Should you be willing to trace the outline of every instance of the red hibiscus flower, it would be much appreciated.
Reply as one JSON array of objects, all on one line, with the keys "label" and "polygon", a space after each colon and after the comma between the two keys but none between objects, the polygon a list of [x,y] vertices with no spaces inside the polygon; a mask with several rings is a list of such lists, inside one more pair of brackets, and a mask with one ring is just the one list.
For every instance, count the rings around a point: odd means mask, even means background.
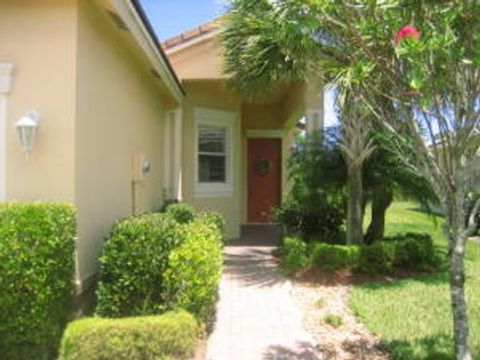
[{"label": "red hibiscus flower", "polygon": [[418,39],[420,36],[420,31],[418,30],[414,27],[410,25],[407,25],[397,31],[393,40],[394,45],[397,46],[403,39],[410,38]]}]

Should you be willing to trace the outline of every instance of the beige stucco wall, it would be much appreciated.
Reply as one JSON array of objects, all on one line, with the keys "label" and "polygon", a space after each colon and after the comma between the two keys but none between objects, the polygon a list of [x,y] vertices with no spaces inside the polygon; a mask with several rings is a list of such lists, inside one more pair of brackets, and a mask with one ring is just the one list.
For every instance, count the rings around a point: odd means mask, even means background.
[{"label": "beige stucco wall", "polygon": [[172,64],[176,72],[181,79],[186,80],[218,79],[227,77],[222,72],[222,52],[220,43],[216,37],[210,37],[205,40],[200,41],[187,47],[172,51],[167,53]]},{"label": "beige stucco wall", "polygon": [[[7,189],[8,199],[29,201],[36,200],[61,201],[73,202],[75,197],[74,164],[75,67],[76,59],[76,0],[1,0],[0,5],[0,62],[10,62],[14,64],[13,83],[12,90],[7,99]],[[27,155],[20,150],[13,123],[29,108],[37,109],[41,119],[35,150],[32,154]]]},{"label": "beige stucco wall", "polygon": [[[183,131],[182,168],[183,192],[184,200],[190,203],[200,210],[214,210],[223,214],[227,222],[227,236],[230,238],[239,237],[240,224],[242,220],[242,197],[244,186],[242,175],[241,163],[242,155],[240,151],[241,147],[240,114],[240,101],[237,95],[232,92],[225,84],[214,82],[186,82],[185,89],[187,93],[183,110]],[[202,107],[217,110],[225,110],[237,113],[236,127],[233,134],[234,140],[234,157],[232,162],[233,170],[233,192],[232,196],[224,197],[196,197],[194,191],[195,175],[194,122],[194,111],[195,107]]]},{"label": "beige stucco wall", "polygon": [[124,35],[117,29],[101,7],[95,6],[86,1],[79,1],[78,32],[76,130],[75,163],[76,188],[75,195],[78,212],[79,229],[78,252],[79,269],[82,277],[88,276],[95,271],[95,260],[101,250],[102,240],[115,220],[130,215],[132,211],[132,157],[134,153],[144,153],[151,163],[151,171],[138,186],[136,193],[138,212],[152,211],[161,205],[163,181],[163,158],[169,156],[163,149],[164,103],[157,81],[143,64],[142,59],[135,56],[140,51],[127,45],[122,39]]}]

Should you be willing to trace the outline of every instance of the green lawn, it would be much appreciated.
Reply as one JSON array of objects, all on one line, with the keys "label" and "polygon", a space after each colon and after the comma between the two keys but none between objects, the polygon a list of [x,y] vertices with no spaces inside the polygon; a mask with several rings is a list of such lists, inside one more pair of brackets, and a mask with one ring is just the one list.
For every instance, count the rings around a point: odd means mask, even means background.
[{"label": "green lawn", "polygon": [[[355,287],[352,292],[351,305],[354,312],[361,321],[366,324],[369,330],[381,337],[396,360],[440,360],[453,359],[450,303],[447,277],[446,272],[414,279],[370,284]],[[405,202],[395,202],[388,211],[386,231],[387,235],[409,231],[430,233],[438,244],[446,247],[446,242],[443,238],[440,218],[435,219],[415,210],[413,204]],[[475,360],[480,360],[480,244],[471,242],[467,251],[467,292],[470,314],[471,341]]]}]

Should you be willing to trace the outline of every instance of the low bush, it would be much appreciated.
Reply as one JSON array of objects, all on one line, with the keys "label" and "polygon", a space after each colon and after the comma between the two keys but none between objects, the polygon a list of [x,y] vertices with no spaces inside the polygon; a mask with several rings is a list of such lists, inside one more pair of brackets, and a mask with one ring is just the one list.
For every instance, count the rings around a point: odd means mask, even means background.
[{"label": "low bush", "polygon": [[195,352],[201,330],[196,319],[185,311],[170,312],[157,316],[138,317],[118,319],[87,318],[71,322],[66,330],[61,344],[59,360],[104,360],[108,359],[123,360],[154,360],[169,359],[181,360],[191,358]]},{"label": "low bush", "polygon": [[49,203],[22,204],[18,203],[0,205],[0,354],[1,359],[16,360],[32,359],[47,360],[55,358],[74,292],[73,282],[74,276],[74,251],[76,235],[76,217],[74,208],[69,205]]},{"label": "low bush", "polygon": [[172,203],[166,207],[165,213],[173,217],[177,222],[181,224],[185,224],[190,222],[194,220],[196,212],[194,207],[189,204],[185,203]]},{"label": "low bush", "polygon": [[181,229],[181,237],[185,239],[182,244],[170,252],[168,267],[164,274],[165,278],[165,299],[169,308],[181,308],[186,309],[208,324],[212,322],[214,316],[218,285],[220,280],[223,262],[222,251],[222,234],[214,223],[203,220],[198,220],[187,225]]},{"label": "low bush", "polygon": [[226,227],[225,220],[222,215],[216,212],[209,211],[207,212],[203,212],[199,213],[197,217],[206,223],[214,226],[222,235],[222,240],[225,235]]},{"label": "low bush", "polygon": [[285,236],[283,239],[281,249],[282,260],[281,264],[282,268],[288,273],[294,272],[309,265],[309,258],[307,254],[308,246],[301,238],[292,236]]},{"label": "low bush", "polygon": [[222,266],[222,246],[223,234],[219,229],[224,222],[218,215],[206,214],[198,214],[194,220],[184,223],[184,216],[178,222],[169,212],[165,214],[151,214],[125,219],[114,226],[110,237],[106,242],[101,260],[100,280],[97,292],[98,302],[96,314],[107,317],[118,317],[160,314],[168,310],[180,308],[187,309],[202,320],[207,322],[212,318]]},{"label": "low bush", "polygon": [[149,214],[143,216],[127,218],[114,225],[110,236],[106,241],[100,263],[100,279],[97,290],[97,314],[108,317],[134,316],[156,314],[165,310],[163,295],[165,291],[164,282],[164,273],[168,267],[170,252],[181,244],[183,238],[179,236],[178,223],[171,217],[165,214]]},{"label": "low bush", "polygon": [[446,258],[435,245],[433,239],[429,234],[421,233],[406,233],[387,238],[384,241],[396,244],[395,245],[395,265],[401,268],[422,271],[438,268],[445,264]]},{"label": "low bush", "polygon": [[375,274],[375,273],[382,274],[390,273],[394,270],[395,256],[395,245],[387,242],[378,241],[370,245],[361,246],[356,270],[360,272]]},{"label": "low bush", "polygon": [[321,243],[312,243],[310,247],[306,250],[306,243],[299,238],[287,237],[281,249],[283,266],[288,270],[290,265],[293,271],[310,265],[330,271],[334,271],[342,269],[351,269],[358,272],[384,274],[391,273],[395,268],[422,271],[438,269],[445,265],[446,256],[434,243],[430,235],[426,234],[408,233],[386,238],[370,245],[352,246]]},{"label": "low bush", "polygon": [[323,269],[330,271],[333,271],[341,269],[352,269],[357,267],[360,252],[360,248],[357,246],[334,245],[322,243],[315,243],[312,248],[312,264],[317,267]]}]

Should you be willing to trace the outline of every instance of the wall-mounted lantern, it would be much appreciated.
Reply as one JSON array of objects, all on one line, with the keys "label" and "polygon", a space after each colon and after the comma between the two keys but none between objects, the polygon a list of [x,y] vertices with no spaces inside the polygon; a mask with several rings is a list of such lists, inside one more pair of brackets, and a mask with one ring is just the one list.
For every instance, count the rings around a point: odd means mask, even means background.
[{"label": "wall-mounted lantern", "polygon": [[32,151],[35,145],[35,140],[37,129],[39,125],[39,116],[37,112],[32,110],[28,110],[24,116],[20,118],[16,121],[15,125],[17,132],[18,137],[22,150],[27,151]]}]

